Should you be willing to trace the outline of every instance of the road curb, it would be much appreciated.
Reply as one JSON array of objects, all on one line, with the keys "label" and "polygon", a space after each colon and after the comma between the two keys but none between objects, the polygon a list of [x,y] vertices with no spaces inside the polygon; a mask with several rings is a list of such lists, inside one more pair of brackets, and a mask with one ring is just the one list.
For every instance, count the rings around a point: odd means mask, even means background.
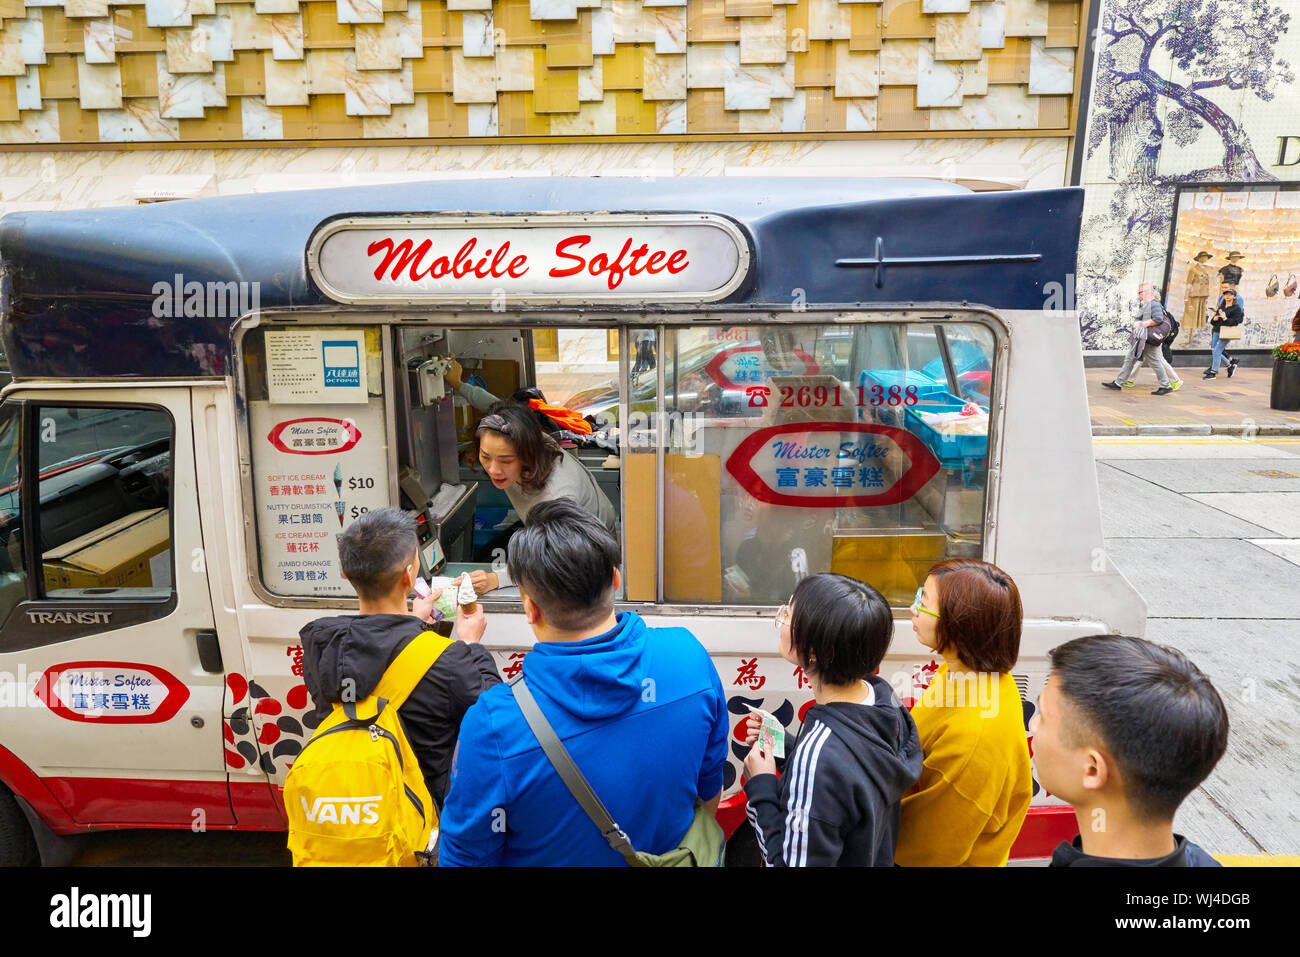
[{"label": "road curb", "polygon": [[[1092,426],[1092,436],[1131,436],[1138,435],[1161,436],[1194,436],[1227,435],[1241,437],[1248,431],[1242,423],[1227,425],[1196,423],[1176,424],[1108,425]],[[1283,436],[1300,435],[1300,423],[1292,425],[1284,424],[1256,425],[1253,430],[1254,436]]]}]

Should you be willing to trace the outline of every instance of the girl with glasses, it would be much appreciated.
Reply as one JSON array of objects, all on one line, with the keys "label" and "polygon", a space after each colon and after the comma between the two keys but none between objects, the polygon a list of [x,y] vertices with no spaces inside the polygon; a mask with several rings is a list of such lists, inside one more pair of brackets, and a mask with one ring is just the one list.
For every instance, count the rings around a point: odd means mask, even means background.
[{"label": "girl with glasses", "polygon": [[757,834],[760,852],[768,866],[888,866],[893,864],[901,795],[915,782],[921,769],[921,753],[915,726],[888,682],[875,674],[893,636],[892,612],[883,597],[868,585],[842,575],[823,573],[804,578],[777,617],[780,654],[801,667],[811,682],[816,698],[778,780],[776,760],[757,743],[761,716],[751,716],[746,739],[753,745],[745,762],[747,815]]},{"label": "girl with glasses", "polygon": [[903,797],[900,834],[895,859],[901,865],[1004,866],[1027,813],[1033,788],[1022,701],[1010,672],[1019,654],[1022,618],[1021,601],[1014,581],[995,565],[972,559],[956,559],[934,566],[912,604],[912,626],[919,642],[944,660],[911,711],[924,753],[924,766],[916,786]]}]

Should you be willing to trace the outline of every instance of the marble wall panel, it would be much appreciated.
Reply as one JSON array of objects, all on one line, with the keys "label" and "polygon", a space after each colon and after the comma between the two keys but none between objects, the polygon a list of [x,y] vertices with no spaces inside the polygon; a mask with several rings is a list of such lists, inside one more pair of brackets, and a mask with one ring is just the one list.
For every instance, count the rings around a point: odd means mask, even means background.
[{"label": "marble wall panel", "polygon": [[[301,13],[279,14],[271,16],[272,42],[272,57],[277,60],[302,60],[304,55],[304,34]],[[360,42],[358,42],[358,52],[360,49]]]},{"label": "marble wall panel", "polygon": [[788,55],[787,47],[788,39],[786,10],[778,7],[770,18],[754,17],[742,18],[740,26],[740,59],[743,64],[769,64],[784,63]]},{"label": "marble wall panel", "polygon": [[[27,18],[20,23],[20,42],[24,64],[46,64],[44,20],[40,15],[39,11],[30,11]],[[7,29],[13,29],[12,25],[8,25]]]},{"label": "marble wall panel", "polygon": [[1073,92],[1074,78],[1074,50],[1066,48],[1046,48],[1041,40],[1034,39],[1030,51],[1030,75],[1028,87],[1029,94],[1046,95],[1068,94]]},{"label": "marble wall panel", "polygon": [[935,60],[979,60],[982,55],[982,13],[981,6],[976,4],[969,13],[961,14],[940,15],[935,18],[936,33],[935,42]]},{"label": "marble wall panel", "polygon": [[89,64],[82,58],[77,58],[79,103],[83,110],[123,110],[120,73],[116,64]]}]

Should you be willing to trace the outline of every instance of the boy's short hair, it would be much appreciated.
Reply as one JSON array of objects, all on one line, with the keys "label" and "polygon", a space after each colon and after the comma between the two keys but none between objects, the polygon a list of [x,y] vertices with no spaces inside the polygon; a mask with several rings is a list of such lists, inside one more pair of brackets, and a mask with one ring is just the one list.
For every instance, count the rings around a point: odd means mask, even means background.
[{"label": "boy's short hair", "polygon": [[953,559],[934,566],[928,574],[936,579],[939,617],[935,623],[937,643],[934,649],[940,653],[954,653],[961,662],[979,672],[1009,673],[1018,659],[1024,615],[1018,590],[1012,578],[995,565],[975,559]]},{"label": "boy's short hair", "polygon": [[620,561],[620,546],[601,521],[566,497],[536,504],[529,512],[526,525],[509,540],[507,564],[510,577],[537,606],[550,624],[563,631],[577,631],[606,619],[613,609],[613,574]]},{"label": "boy's short hair", "polygon": [[1117,635],[1094,635],[1067,642],[1049,651],[1050,666],[1066,704],[1062,718],[1065,744],[1076,748],[1099,742],[1118,764],[1126,796],[1136,815],[1145,820],[1171,820],[1183,799],[1208,776],[1226,750],[1229,722],[1224,702],[1208,678],[1181,651],[1133,637]]},{"label": "boy's short hair", "polygon": [[790,624],[791,642],[799,661],[806,663],[824,684],[844,685],[866,678],[879,667],[893,635],[893,616],[889,605],[876,589],[858,580],[834,573],[820,573],[805,578],[798,583],[793,595],[793,614]]},{"label": "boy's short hair", "polygon": [[339,537],[338,547],[342,572],[362,600],[371,601],[380,600],[392,592],[405,568],[410,563],[418,545],[418,535],[415,519],[400,508],[386,507],[363,512]]}]

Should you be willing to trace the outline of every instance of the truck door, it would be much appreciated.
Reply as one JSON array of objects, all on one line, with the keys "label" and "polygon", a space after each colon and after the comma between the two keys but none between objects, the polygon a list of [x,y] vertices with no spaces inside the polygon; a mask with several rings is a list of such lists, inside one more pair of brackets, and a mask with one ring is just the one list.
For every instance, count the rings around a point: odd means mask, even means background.
[{"label": "truck door", "polygon": [[189,388],[94,387],[24,388],[9,394],[0,410],[0,460],[6,463],[0,495],[0,621],[0,670],[26,680],[28,693],[17,696],[20,707],[0,708],[0,745],[34,772],[77,823],[177,824],[210,826],[233,825],[223,748],[223,665],[239,655],[238,636],[217,639],[203,556]]}]

